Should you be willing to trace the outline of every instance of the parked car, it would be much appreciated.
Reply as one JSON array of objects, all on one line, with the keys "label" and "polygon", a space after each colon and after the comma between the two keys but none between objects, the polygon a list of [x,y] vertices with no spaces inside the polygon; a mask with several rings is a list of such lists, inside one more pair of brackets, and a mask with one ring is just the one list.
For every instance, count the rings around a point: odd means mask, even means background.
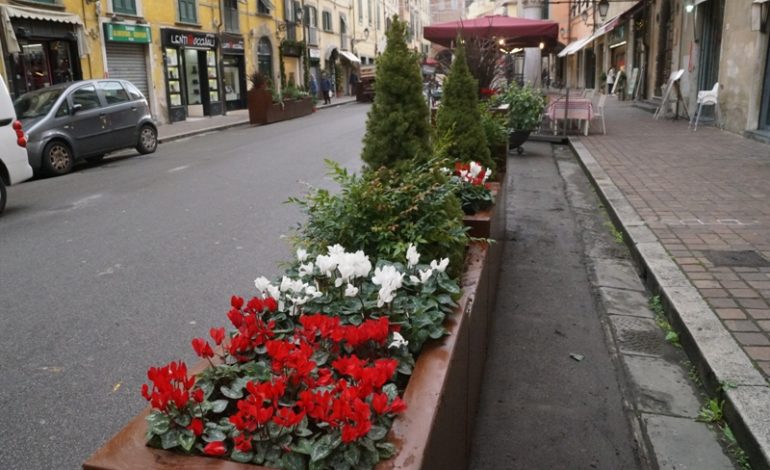
[{"label": "parked car", "polygon": [[26,147],[26,137],[23,131],[22,123],[18,121],[9,92],[4,80],[0,78],[0,150],[0,187],[0,214],[5,209],[7,198],[7,191],[6,186],[12,185],[33,177],[33,171],[28,162]]},{"label": "parked car", "polygon": [[27,147],[29,162],[34,170],[56,175],[67,174],[78,160],[99,161],[106,153],[134,146],[138,152],[145,154],[154,152],[157,147],[157,129],[153,121],[147,101],[140,91],[128,81],[113,79],[89,80],[58,84],[24,94],[15,101],[14,106],[28,136]]}]

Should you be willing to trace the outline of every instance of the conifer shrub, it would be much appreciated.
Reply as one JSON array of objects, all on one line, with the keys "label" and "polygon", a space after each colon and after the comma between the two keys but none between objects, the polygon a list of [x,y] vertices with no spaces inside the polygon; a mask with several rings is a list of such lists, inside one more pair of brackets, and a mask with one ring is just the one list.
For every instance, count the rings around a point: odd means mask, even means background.
[{"label": "conifer shrub", "polygon": [[458,41],[459,45],[455,50],[455,57],[448,75],[445,81],[441,103],[437,116],[437,132],[442,145],[443,156],[453,161],[469,162],[476,161],[486,167],[495,168],[495,163],[491,157],[478,105],[478,82],[471,74],[468,68],[464,46]]},{"label": "conifer shrub", "polygon": [[422,79],[418,54],[408,49],[405,39],[405,23],[400,21],[394,16],[392,25],[387,33],[387,47],[376,63],[375,96],[372,107],[368,114],[362,159],[370,169],[377,169],[382,166],[394,167],[401,161],[427,160],[431,155],[429,111],[422,93]]}]

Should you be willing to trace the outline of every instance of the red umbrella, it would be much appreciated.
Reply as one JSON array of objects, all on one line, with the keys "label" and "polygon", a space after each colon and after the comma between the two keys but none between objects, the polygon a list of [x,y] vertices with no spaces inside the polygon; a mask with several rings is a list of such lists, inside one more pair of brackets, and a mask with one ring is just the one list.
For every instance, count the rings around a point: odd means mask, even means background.
[{"label": "red umbrella", "polygon": [[424,28],[424,38],[449,48],[458,35],[465,38],[486,38],[498,40],[505,39],[505,47],[538,47],[541,42],[548,46],[552,46],[557,43],[559,23],[548,20],[537,20],[497,15],[493,15],[465,20],[461,20],[435,24]]}]

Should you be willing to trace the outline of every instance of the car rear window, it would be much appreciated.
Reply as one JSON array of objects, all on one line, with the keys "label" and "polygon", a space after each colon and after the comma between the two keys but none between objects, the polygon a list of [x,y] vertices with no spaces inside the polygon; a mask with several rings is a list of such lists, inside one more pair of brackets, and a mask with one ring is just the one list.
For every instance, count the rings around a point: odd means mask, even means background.
[{"label": "car rear window", "polygon": [[132,101],[135,100],[140,100],[145,98],[141,92],[131,83],[130,82],[126,82],[126,88],[127,88]]},{"label": "car rear window", "polygon": [[123,103],[130,101],[128,94],[120,82],[114,81],[109,81],[105,82],[99,82],[97,85],[102,92],[108,105]]}]

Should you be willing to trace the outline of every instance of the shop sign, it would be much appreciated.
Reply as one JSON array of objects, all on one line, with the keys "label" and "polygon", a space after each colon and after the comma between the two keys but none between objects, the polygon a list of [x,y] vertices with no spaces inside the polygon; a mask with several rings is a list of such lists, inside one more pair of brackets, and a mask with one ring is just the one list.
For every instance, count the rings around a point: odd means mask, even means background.
[{"label": "shop sign", "polygon": [[222,53],[237,54],[243,54],[245,50],[245,45],[244,38],[241,36],[226,35],[222,34],[220,38],[221,42]]},{"label": "shop sign", "polygon": [[141,44],[147,44],[151,43],[151,30],[149,26],[143,25],[134,25],[115,23],[104,23],[105,35],[108,41],[119,42],[125,42]]},{"label": "shop sign", "polygon": [[316,59],[320,60],[321,56],[321,52],[320,49],[316,48],[309,48],[309,57],[312,59]]},{"label": "shop sign", "polygon": [[163,46],[186,47],[193,47],[211,49],[217,48],[217,39],[216,35],[209,33],[196,32],[170,29],[161,29],[162,39]]}]

